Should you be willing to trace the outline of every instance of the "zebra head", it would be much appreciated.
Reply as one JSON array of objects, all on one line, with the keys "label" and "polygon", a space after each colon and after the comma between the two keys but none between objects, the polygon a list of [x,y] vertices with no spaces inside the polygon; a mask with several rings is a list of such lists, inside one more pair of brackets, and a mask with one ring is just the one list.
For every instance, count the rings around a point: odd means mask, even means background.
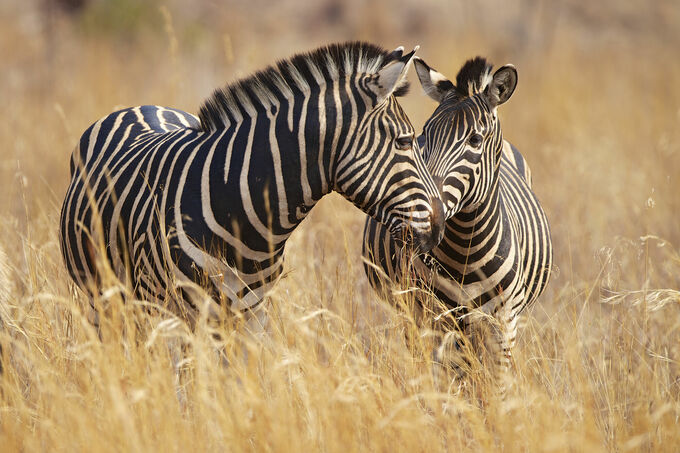
[{"label": "zebra head", "polygon": [[395,239],[408,243],[412,242],[420,252],[428,251],[438,244],[442,237],[444,224],[443,205],[439,192],[424,163],[415,136],[414,128],[396,98],[406,93],[408,86],[406,75],[417,47],[405,56],[401,47],[385,56],[382,64],[375,72],[359,75],[352,90],[360,95],[353,100],[359,113],[354,135],[349,139],[350,145],[342,149],[335,168],[335,189],[373,218],[386,225]]},{"label": "zebra head", "polygon": [[450,218],[458,212],[474,210],[487,197],[498,178],[503,142],[502,133],[497,113],[497,107],[507,101],[514,92],[517,82],[517,72],[513,65],[505,65],[492,74],[492,65],[479,56],[466,62],[457,75],[455,85],[444,76],[427,65],[422,59],[415,58],[415,64],[418,77],[427,95],[440,104],[426,123],[421,140],[425,142],[423,156],[442,196],[446,212],[446,218]]}]

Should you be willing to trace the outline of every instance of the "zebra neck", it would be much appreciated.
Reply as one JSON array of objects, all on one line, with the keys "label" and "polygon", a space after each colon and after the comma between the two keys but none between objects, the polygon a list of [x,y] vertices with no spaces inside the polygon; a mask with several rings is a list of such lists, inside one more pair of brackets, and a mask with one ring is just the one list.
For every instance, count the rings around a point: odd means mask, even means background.
[{"label": "zebra neck", "polygon": [[496,226],[501,219],[500,213],[502,204],[501,193],[496,182],[492,187],[489,195],[474,208],[462,210],[447,221],[446,226],[447,226],[446,233],[469,239],[477,236],[481,234],[481,230]]},{"label": "zebra neck", "polygon": [[[224,152],[224,172],[225,190],[232,192],[235,188],[241,193],[243,200],[262,199],[261,207],[258,203],[245,207],[247,213],[250,209],[261,219],[271,218],[270,227],[277,241],[287,237],[321,198],[332,191],[334,185],[333,170],[337,150],[346,147],[356,125],[357,110],[355,98],[349,101],[346,87],[336,82],[316,86],[306,93],[298,93],[290,98],[269,99],[268,103],[243,109],[241,116],[231,117],[223,129],[212,132],[220,143],[217,153]],[[345,104],[352,104],[351,110]]]},{"label": "zebra neck", "polygon": [[503,201],[500,188],[495,184],[489,196],[474,210],[467,212],[460,212],[447,221],[443,240],[431,253],[445,270],[445,274],[459,282],[478,281],[484,281],[483,276],[477,275],[484,264],[498,259],[502,260],[508,258],[511,251],[511,231],[507,224],[508,219],[504,212]]}]

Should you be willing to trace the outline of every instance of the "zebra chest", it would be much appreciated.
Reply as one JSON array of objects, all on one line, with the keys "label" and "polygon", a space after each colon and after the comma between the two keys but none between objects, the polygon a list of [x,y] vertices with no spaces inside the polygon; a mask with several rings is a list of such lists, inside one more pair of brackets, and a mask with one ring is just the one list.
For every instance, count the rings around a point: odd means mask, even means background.
[{"label": "zebra chest", "polygon": [[447,305],[455,307],[463,306],[472,307],[489,307],[489,312],[493,311],[505,300],[514,299],[523,292],[523,263],[517,238],[511,228],[498,228],[498,233],[478,242],[477,246],[465,245],[466,238],[458,238],[445,237],[441,244],[431,252],[437,266],[429,266],[435,270],[431,279],[433,291]]}]

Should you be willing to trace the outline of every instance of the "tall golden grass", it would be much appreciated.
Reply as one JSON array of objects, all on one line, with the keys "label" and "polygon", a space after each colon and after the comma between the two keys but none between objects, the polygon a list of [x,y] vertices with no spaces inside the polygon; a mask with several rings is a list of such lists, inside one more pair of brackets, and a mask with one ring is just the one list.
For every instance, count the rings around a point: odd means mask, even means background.
[{"label": "tall golden grass", "polygon": [[[4,372],[0,378],[0,445],[2,451],[202,451],[677,451],[680,446],[680,144],[680,8],[673,2],[538,3],[534,4],[405,2],[390,4],[281,2],[276,8],[262,4],[216,6],[211,3],[138,3],[120,0],[94,3],[76,16],[12,1],[0,6],[0,108],[3,120],[0,124],[0,249],[0,294]],[[280,58],[327,42],[359,38],[389,47],[421,45],[420,56],[451,78],[466,58],[482,53],[498,65],[513,62],[519,70],[519,88],[500,113],[506,138],[522,150],[533,170],[535,189],[552,223],[556,268],[546,293],[528,314],[515,355],[515,383],[500,401],[489,373],[480,367],[468,376],[464,388],[443,389],[433,383],[431,355],[432,331],[415,325],[408,310],[393,309],[373,293],[363,275],[360,246],[364,215],[336,195],[322,201],[291,239],[286,249],[287,274],[272,294],[271,334],[259,343],[227,331],[220,350],[205,327],[192,330],[170,315],[146,314],[141,302],[115,303],[117,295],[110,295],[113,313],[104,324],[102,341],[86,320],[86,299],[72,284],[62,263],[57,237],[59,207],[68,181],[68,157],[82,131],[93,121],[118,107],[148,103],[174,106],[193,112],[213,88]],[[415,82],[412,92],[402,103],[418,130],[434,108]]]}]

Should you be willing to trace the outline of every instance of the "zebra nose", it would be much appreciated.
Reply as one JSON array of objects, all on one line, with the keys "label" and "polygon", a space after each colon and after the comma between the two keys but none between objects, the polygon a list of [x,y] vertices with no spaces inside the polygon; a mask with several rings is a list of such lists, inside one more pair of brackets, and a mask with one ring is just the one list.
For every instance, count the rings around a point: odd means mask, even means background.
[{"label": "zebra nose", "polygon": [[443,202],[438,198],[433,198],[431,197],[430,201],[432,208],[431,222],[432,234],[432,239],[434,243],[433,247],[436,247],[443,238],[445,218]]},{"label": "zebra nose", "polygon": [[443,204],[439,198],[430,196],[429,199],[432,210],[431,208],[428,218],[431,227],[426,230],[417,230],[412,232],[416,251],[419,253],[425,253],[431,250],[439,244],[443,236],[445,218]]}]

